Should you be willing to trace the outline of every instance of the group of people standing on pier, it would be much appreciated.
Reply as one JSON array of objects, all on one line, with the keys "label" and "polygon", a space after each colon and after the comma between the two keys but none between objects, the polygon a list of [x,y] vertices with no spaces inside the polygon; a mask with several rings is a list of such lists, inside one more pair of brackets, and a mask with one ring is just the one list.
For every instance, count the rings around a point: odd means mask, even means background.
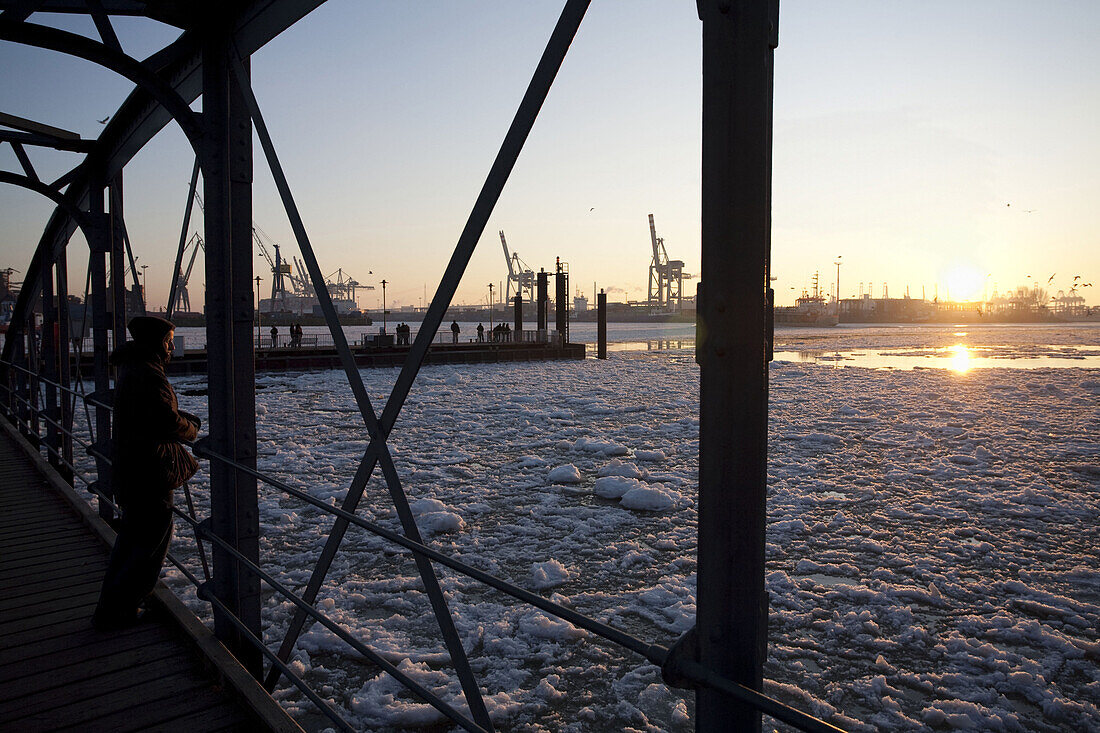
[{"label": "group of people standing on pier", "polygon": [[[289,346],[293,348],[301,347],[303,335],[303,330],[300,324],[296,323],[292,323],[289,327],[289,336],[290,334]],[[277,348],[279,345],[279,330],[277,326],[273,324],[270,330],[271,342],[271,348]]]},{"label": "group of people standing on pier", "polygon": [[395,327],[396,345],[410,345],[411,327],[406,323],[402,322]]},{"label": "group of people standing on pier", "polygon": [[[493,343],[510,342],[513,340],[513,333],[511,327],[506,323],[501,323],[492,327],[491,338]],[[485,342],[485,330],[482,324],[479,323],[477,327],[477,342]]]}]

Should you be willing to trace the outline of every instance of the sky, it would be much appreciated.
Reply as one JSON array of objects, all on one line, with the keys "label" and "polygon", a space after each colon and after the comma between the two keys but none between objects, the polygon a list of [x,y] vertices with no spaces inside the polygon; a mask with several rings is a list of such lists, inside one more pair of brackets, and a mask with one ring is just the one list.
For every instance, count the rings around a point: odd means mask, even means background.
[{"label": "sky", "polygon": [[[831,291],[839,255],[842,296],[871,293],[967,299],[1037,282],[1053,294],[1070,288],[1075,274],[1097,285],[1080,291],[1092,305],[1100,302],[1100,242],[1094,203],[1100,199],[1100,46],[1100,3],[1088,0],[1041,3],[1018,1],[781,0],[780,45],[775,54],[773,265],[778,304],[790,303],[819,271],[823,290]],[[559,2],[423,2],[331,0],[253,55],[253,85],[323,271],[340,270],[377,289],[361,294],[360,306],[378,308],[385,278],[389,307],[415,305],[431,297],[563,4]],[[652,213],[670,256],[699,275],[700,24],[692,2],[602,0],[592,4],[462,281],[455,301],[482,304],[507,276],[498,230],[530,268],[552,270],[557,256],[569,264],[573,292],[604,288],[612,301],[644,298],[651,252],[647,215]],[[131,88],[127,81],[84,61],[0,41],[0,110],[95,137]],[[154,309],[166,302],[194,153],[173,124],[140,152],[124,173],[127,225]],[[24,269],[53,206],[35,193],[0,186],[0,267]],[[257,144],[254,207],[255,223],[292,255],[297,247]],[[139,59],[171,40],[178,31],[143,19],[118,19],[115,26],[127,52]],[[35,149],[31,157],[46,180],[77,162],[73,155]],[[32,20],[94,36],[88,19],[38,14]],[[71,291],[84,292],[83,241],[70,257]],[[0,144],[0,170],[21,170],[9,146]],[[191,282],[192,301],[201,290],[201,262]],[[265,297],[271,273],[256,259]]]}]

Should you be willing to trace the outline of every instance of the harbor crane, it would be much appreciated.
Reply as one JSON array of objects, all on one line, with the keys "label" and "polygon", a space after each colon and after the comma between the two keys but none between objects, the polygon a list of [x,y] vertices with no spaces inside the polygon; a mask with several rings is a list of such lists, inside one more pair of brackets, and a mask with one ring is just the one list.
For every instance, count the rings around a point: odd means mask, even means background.
[{"label": "harbor crane", "polygon": [[690,279],[694,276],[683,272],[684,261],[680,260],[669,260],[664,244],[664,239],[657,237],[653,214],[648,215],[652,249],[652,259],[649,267],[648,290],[648,304],[652,308],[680,310],[682,305],[682,285],[684,279]]},{"label": "harbor crane", "polygon": [[525,295],[529,302],[534,302],[535,280],[535,272],[514,252],[510,253],[507,245],[504,231],[500,229],[499,233],[508,269],[508,275],[505,302],[509,302],[512,294]]},{"label": "harbor crane", "polygon": [[181,263],[188,248],[191,248],[191,254],[185,271],[177,270],[174,276],[167,316],[170,318],[176,312],[188,312],[192,310],[187,287],[196,259],[197,254],[200,248],[205,252],[205,245],[201,236],[196,232],[184,245],[180,259]]},{"label": "harbor crane", "polygon": [[[282,258],[280,246],[265,232],[253,222],[252,229],[253,241],[272,272],[271,294],[268,309],[283,311],[289,310],[287,300],[292,300],[317,297],[312,282],[302,274],[307,272],[304,266],[296,256],[292,261]],[[195,246],[185,274],[177,270],[174,276],[170,307],[173,312],[183,306],[190,311],[190,304],[186,286],[199,248],[205,249],[201,237],[196,233],[179,251],[176,262],[182,263],[188,247]],[[361,284],[345,274],[341,269],[325,278],[331,296],[338,299],[346,299],[354,303],[357,289],[373,290],[374,286]],[[203,201],[197,190],[193,194],[195,202],[203,212]]]}]

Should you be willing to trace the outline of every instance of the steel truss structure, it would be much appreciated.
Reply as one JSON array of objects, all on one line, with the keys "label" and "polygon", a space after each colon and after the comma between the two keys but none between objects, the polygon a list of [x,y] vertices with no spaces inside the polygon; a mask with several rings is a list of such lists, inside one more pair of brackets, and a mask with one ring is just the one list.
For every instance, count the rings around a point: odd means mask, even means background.
[{"label": "steel truss structure", "polygon": [[[383,412],[377,413],[365,389],[250,81],[250,55],[324,1],[308,0],[0,0],[0,41],[56,51],[100,65],[129,79],[136,86],[94,142],[8,114],[0,116],[0,142],[13,147],[22,171],[0,171],[0,182],[35,191],[57,204],[30,259],[1,358],[2,409],[70,480],[81,479],[98,498],[101,516],[114,516],[110,461],[111,391],[108,345],[125,340],[127,247],[123,210],[123,172],[128,162],[166,125],[177,124],[195,151],[192,192],[201,170],[203,183],[208,372],[210,433],[194,445],[195,454],[210,460],[211,514],[200,521],[188,496],[189,511],[176,514],[194,529],[203,563],[203,579],[174,560],[213,608],[216,635],[271,690],[285,675],[342,730],[354,727],[292,672],[286,663],[304,625],[314,619],[467,731],[494,729],[435,572],[439,563],[623,646],[662,668],[668,683],[697,690],[697,730],[759,730],[761,711],[806,730],[836,729],[760,694],[768,628],[764,565],[771,158],[772,56],[778,42],[778,0],[697,0],[703,43],[702,269],[707,285],[698,302],[700,383],[698,625],[670,649],[645,642],[449,557],[424,544],[387,443],[447,308],[589,5],[589,0],[567,0],[466,222]],[[253,131],[278,190],[368,436],[361,461],[338,509],[256,470],[252,217]],[[316,609],[314,602],[352,524],[410,550],[464,694],[468,713],[441,700]],[[301,596],[259,566],[258,481],[333,514],[334,524]],[[93,394],[82,393],[80,374],[73,374],[69,319],[56,304],[67,302],[67,244],[78,228],[88,243],[88,278],[94,342]],[[141,15],[182,29],[178,39],[142,61],[126,55],[112,27],[112,16]],[[260,617],[261,581],[298,607],[277,651],[265,647]],[[391,532],[356,515],[366,484],[380,470],[403,531]],[[53,182],[40,180],[27,149],[37,146],[81,153],[84,160]],[[36,24],[32,13],[85,13],[96,25],[98,40]],[[74,411],[83,407],[94,439],[83,447],[95,458],[95,477],[81,475],[74,464]],[[47,337],[37,338],[36,307]],[[178,283],[174,281],[169,307],[176,306]],[[201,94],[202,113],[190,108]],[[208,568],[204,544],[213,550]]]}]

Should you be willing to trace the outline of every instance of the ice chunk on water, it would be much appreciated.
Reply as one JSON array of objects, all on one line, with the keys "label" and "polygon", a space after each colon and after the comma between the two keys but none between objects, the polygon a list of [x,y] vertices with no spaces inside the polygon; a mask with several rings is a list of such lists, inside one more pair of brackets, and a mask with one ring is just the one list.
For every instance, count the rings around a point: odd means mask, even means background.
[{"label": "ice chunk on water", "polygon": [[628,462],[624,462],[618,459],[613,459],[609,464],[599,469],[598,476],[603,477],[614,476],[631,477],[629,478],[639,479],[643,477],[643,473],[634,463]]},{"label": "ice chunk on water", "polygon": [[656,511],[662,511],[672,507],[675,503],[673,496],[660,489],[647,486],[641,486],[630,489],[622,496],[621,503],[624,507],[637,510]]},{"label": "ice chunk on water", "polygon": [[553,483],[581,483],[581,477],[580,473],[576,466],[571,463],[555,467],[548,472],[548,480]]},{"label": "ice chunk on water", "polygon": [[553,559],[548,561],[532,563],[531,568],[531,573],[533,578],[534,586],[539,589],[545,589],[557,586],[569,580],[570,575],[566,567],[558,561]]},{"label": "ice chunk on water", "polygon": [[613,475],[599,478],[596,481],[593,489],[594,493],[603,498],[612,499],[618,499],[631,490],[645,487],[645,484],[634,478]]}]

